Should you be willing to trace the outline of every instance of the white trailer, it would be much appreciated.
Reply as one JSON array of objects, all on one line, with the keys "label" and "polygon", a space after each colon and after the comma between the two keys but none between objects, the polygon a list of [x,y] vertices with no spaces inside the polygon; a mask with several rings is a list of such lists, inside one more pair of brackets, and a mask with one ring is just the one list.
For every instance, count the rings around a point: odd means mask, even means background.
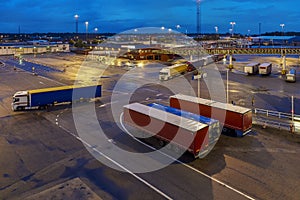
[{"label": "white trailer", "polygon": [[259,65],[259,74],[262,75],[270,75],[272,70],[272,63],[263,63]]},{"label": "white trailer", "polygon": [[170,79],[176,76],[186,73],[188,68],[188,64],[184,63],[180,63],[182,64],[177,64],[167,67],[162,68],[159,73],[159,80],[163,80],[165,81]]},{"label": "white trailer", "polygon": [[260,64],[260,63],[253,62],[255,63],[250,63],[245,66],[244,67],[244,73],[247,73],[249,75],[256,74],[258,72],[258,68]]}]

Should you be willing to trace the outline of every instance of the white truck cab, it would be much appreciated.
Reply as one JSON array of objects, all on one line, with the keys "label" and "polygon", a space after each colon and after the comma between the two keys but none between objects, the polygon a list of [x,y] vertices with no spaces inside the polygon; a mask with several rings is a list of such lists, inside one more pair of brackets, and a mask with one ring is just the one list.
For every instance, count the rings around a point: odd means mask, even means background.
[{"label": "white truck cab", "polygon": [[28,91],[19,91],[17,92],[13,95],[12,109],[15,111],[16,110],[21,110],[28,106]]},{"label": "white truck cab", "polygon": [[162,68],[160,72],[159,73],[159,80],[165,80],[163,81],[169,80],[171,76],[170,73],[170,69],[168,68]]}]

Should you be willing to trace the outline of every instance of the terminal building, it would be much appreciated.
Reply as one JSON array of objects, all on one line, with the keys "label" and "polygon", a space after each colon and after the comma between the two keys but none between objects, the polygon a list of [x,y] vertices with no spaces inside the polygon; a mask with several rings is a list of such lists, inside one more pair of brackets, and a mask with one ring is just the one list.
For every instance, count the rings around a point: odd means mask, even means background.
[{"label": "terminal building", "polygon": [[0,55],[10,55],[19,56],[23,54],[38,54],[47,53],[64,52],[68,52],[70,51],[69,44],[61,43],[56,43],[40,44],[35,43],[29,44],[24,44],[13,43],[9,44],[0,44]]}]

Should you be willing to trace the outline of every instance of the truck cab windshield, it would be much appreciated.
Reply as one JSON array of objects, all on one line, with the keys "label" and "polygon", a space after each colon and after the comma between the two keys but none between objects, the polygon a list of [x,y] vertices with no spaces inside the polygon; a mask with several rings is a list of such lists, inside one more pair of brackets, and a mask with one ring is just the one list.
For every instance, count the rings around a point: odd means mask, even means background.
[{"label": "truck cab windshield", "polygon": [[16,103],[14,102],[19,102],[21,100],[18,98],[13,98],[13,102]]},{"label": "truck cab windshield", "polygon": [[168,73],[166,72],[161,72],[158,74],[163,75],[168,75]]}]

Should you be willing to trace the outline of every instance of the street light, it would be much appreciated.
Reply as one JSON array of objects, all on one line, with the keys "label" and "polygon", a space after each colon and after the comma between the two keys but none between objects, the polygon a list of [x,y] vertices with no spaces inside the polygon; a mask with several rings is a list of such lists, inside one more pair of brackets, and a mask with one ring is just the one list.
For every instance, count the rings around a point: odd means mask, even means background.
[{"label": "street light", "polygon": [[198,92],[198,98],[202,97],[200,95],[201,81],[201,79],[205,79],[207,77],[207,73],[203,72],[203,71],[198,69],[198,74],[193,76],[194,81],[195,80],[197,79],[198,84],[197,89],[198,89],[197,94]]},{"label": "street light", "polygon": [[74,17],[75,19],[76,33],[77,35],[78,33],[78,21],[79,15],[76,14]]},{"label": "street light", "polygon": [[236,25],[236,22],[230,22],[232,31],[232,37],[234,34],[234,25]]},{"label": "street light", "polygon": [[218,34],[218,26],[213,27],[215,28],[216,34]]},{"label": "street light", "polygon": [[213,27],[215,28],[216,34],[216,41],[217,39],[216,49],[218,46],[218,26]]},{"label": "street light", "polygon": [[86,40],[87,42],[88,34],[88,26],[89,22],[87,21],[85,22],[86,30]]},{"label": "street light", "polygon": [[226,100],[228,104],[229,102],[229,69],[227,69],[226,72],[227,76],[226,77]]},{"label": "street light", "polygon": [[281,25],[283,36],[284,34],[284,30],[285,24],[280,24],[280,27]]},{"label": "street light", "polygon": [[[182,28],[182,26],[180,25],[176,25],[176,28],[179,33],[180,31],[178,30]],[[187,34],[187,27],[185,30],[186,36]]]},{"label": "street light", "polygon": [[95,37],[97,40],[97,36],[98,28],[97,27],[94,28]]}]

